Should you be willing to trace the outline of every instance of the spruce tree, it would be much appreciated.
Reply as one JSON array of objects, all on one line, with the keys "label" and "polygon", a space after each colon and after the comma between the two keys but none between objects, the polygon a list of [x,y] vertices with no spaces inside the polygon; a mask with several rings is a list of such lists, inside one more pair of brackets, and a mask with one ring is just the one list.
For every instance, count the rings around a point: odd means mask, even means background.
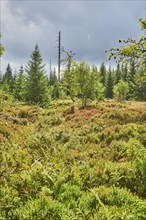
[{"label": "spruce tree", "polygon": [[106,83],[106,68],[104,63],[105,62],[101,63],[100,70],[100,79],[101,77],[100,81],[105,87]]},{"label": "spruce tree", "polygon": [[2,71],[0,69],[0,84],[2,84],[2,80],[3,76],[2,75]]},{"label": "spruce tree", "polygon": [[121,75],[120,64],[118,62],[117,68],[115,72],[115,84],[117,84],[121,79]]},{"label": "spruce tree", "polygon": [[136,86],[137,88],[136,79],[136,71],[137,73],[136,67],[134,62],[133,60],[130,64],[129,68],[129,72],[127,77],[127,81],[129,85],[129,91],[127,95],[127,98],[130,99],[134,99],[136,95]]},{"label": "spruce tree", "polygon": [[90,99],[95,100],[93,99],[102,100],[104,99],[105,87],[100,81],[100,76],[98,72],[98,70],[96,66],[92,66],[91,71],[90,69],[91,73],[91,79],[90,83],[91,87],[91,95]]},{"label": "spruce tree", "polygon": [[126,81],[127,81],[128,73],[128,67],[126,63],[124,67],[123,65],[123,71],[122,72],[123,76],[123,80]]},{"label": "spruce tree", "polygon": [[54,71],[52,71],[50,72],[49,83],[50,86],[54,85],[55,81],[57,80],[56,69],[54,67]]},{"label": "spruce tree", "polygon": [[11,67],[9,63],[6,68],[6,71],[4,75],[3,76],[2,83],[8,86],[5,86],[9,89],[7,90],[12,93],[13,91],[14,85],[14,81],[12,72],[12,68]]},{"label": "spruce tree", "polygon": [[59,82],[57,78],[56,71],[55,67],[53,72],[51,71],[49,80],[49,84],[51,87],[51,95],[52,99],[58,99],[60,96],[60,91]]},{"label": "spruce tree", "polygon": [[42,64],[43,60],[42,59],[41,53],[40,53],[38,45],[36,45],[34,50],[31,55],[31,58],[28,62],[26,69],[26,74],[27,72],[26,79],[26,100],[30,103],[38,104],[43,107],[46,107],[48,104],[49,99],[48,86],[47,78],[45,75],[46,72],[44,68],[45,65]]},{"label": "spruce tree", "polygon": [[139,73],[138,76],[136,80],[137,87],[136,88],[136,98],[137,100],[146,101],[146,71],[141,69],[140,71],[139,69]]},{"label": "spruce tree", "polygon": [[109,67],[108,76],[107,75],[106,89],[106,93],[105,94],[106,98],[113,98],[113,79],[111,69],[111,67]]},{"label": "spruce tree", "polygon": [[19,100],[20,101],[24,101],[25,97],[25,78],[24,73],[23,66],[21,66],[19,72],[16,77],[15,84],[14,94],[15,98]]}]

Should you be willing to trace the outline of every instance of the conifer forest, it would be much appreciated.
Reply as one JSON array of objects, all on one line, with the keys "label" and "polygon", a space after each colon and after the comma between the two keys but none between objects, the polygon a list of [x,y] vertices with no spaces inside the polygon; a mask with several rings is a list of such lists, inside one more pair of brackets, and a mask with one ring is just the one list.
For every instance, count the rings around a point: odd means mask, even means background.
[{"label": "conifer forest", "polygon": [[[50,71],[49,75],[46,74],[46,69],[38,43],[35,45],[25,66],[20,66],[19,71],[14,71],[9,62],[5,71],[1,71],[0,80],[0,220],[127,220],[146,220],[146,38],[145,34],[146,28],[146,19],[139,19],[138,23],[141,30],[141,35],[137,41],[133,38],[119,39],[119,48],[109,48],[105,51],[107,59],[115,62],[115,68],[107,66],[105,62],[101,62],[100,66],[92,65],[84,61],[77,62],[72,51],[66,51],[63,47],[59,48],[64,58],[59,57],[60,65],[64,64],[63,71],[58,68]],[[6,45],[0,44],[0,56],[3,57],[6,50]],[[1,34],[1,38],[6,37]]]}]

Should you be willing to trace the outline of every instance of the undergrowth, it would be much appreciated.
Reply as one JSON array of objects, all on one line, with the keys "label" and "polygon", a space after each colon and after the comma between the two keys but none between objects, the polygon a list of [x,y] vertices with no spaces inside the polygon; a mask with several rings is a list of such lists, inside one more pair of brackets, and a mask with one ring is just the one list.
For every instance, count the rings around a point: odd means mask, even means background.
[{"label": "undergrowth", "polygon": [[130,103],[119,103],[112,101],[100,102],[90,106],[86,109],[78,109],[78,103],[75,104],[75,110],[74,114],[69,114],[69,108],[71,101],[57,101],[51,104],[48,109],[43,109],[38,106],[28,106],[23,103],[15,102],[11,99],[5,99],[1,101],[0,114],[0,211],[0,219],[3,220],[34,220],[38,219],[47,220],[99,220],[146,220],[146,106],[143,102],[137,106],[136,102]]}]

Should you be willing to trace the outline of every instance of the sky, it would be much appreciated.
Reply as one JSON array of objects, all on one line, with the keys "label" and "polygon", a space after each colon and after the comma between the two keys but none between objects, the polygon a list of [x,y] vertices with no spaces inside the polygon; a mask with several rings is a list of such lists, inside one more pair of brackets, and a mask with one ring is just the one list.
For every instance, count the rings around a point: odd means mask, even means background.
[{"label": "sky", "polygon": [[[132,37],[137,38],[142,35],[142,32],[139,25],[138,18],[145,18],[145,14],[146,0],[122,0],[124,1],[116,0],[113,1],[109,0],[101,0],[103,1],[96,0],[92,1],[88,0],[64,1],[60,1],[26,0],[1,0],[0,5],[1,16],[0,19],[0,32],[2,33],[2,37],[1,41],[5,48],[5,53],[1,59],[1,71],[4,72],[8,63],[10,63],[12,69],[18,71],[21,65],[26,66],[35,45],[38,44],[43,58],[43,63],[46,64],[46,69],[49,73],[49,64],[51,58],[52,68],[57,67],[57,42],[58,32],[61,31],[61,44],[65,49],[67,51],[71,50],[76,54],[74,58],[77,62],[86,61],[91,65],[93,64],[99,66],[102,62],[107,60],[107,56],[104,51],[113,47],[115,48],[120,46],[117,40]],[[111,64],[106,61],[106,65]]]}]

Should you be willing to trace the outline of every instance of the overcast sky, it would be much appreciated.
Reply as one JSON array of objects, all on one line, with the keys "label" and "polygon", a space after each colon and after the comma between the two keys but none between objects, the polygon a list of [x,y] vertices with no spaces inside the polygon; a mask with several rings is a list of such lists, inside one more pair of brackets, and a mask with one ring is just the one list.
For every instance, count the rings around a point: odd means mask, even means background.
[{"label": "overcast sky", "polygon": [[1,70],[4,71],[9,62],[14,70],[18,70],[21,65],[26,65],[28,61],[36,43],[38,44],[45,64],[47,69],[49,69],[49,60],[52,59],[52,66],[57,66],[57,44],[56,40],[60,29],[61,33],[61,44],[67,50],[71,50],[76,53],[75,58],[76,61],[84,60],[92,64],[100,65],[99,64],[107,59],[104,50],[119,46],[118,39],[132,37],[138,38],[142,33],[137,18],[145,18],[145,0],[135,0],[137,1],[127,0],[121,1],[117,0],[113,1],[109,0],[103,1],[82,1],[50,1],[36,0],[29,1],[1,0],[1,21],[2,42],[5,47],[6,51],[1,61]]}]

